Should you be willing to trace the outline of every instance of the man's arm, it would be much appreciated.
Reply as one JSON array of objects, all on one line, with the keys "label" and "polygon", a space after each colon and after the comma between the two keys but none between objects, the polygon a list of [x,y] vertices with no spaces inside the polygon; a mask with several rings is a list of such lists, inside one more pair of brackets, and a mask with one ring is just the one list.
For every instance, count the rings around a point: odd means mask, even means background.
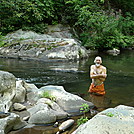
[{"label": "man's arm", "polygon": [[95,65],[92,65],[90,71],[90,78],[93,79],[106,78],[107,74],[106,73],[106,68],[104,67],[102,74],[95,74],[94,71],[95,73],[94,66]]},{"label": "man's arm", "polygon": [[106,67],[103,67],[103,69],[102,73],[105,79],[107,76],[107,72]]},{"label": "man's arm", "polygon": [[104,82],[107,76],[107,71],[105,66],[103,69],[102,75],[103,74],[104,77],[99,78],[99,81],[100,79],[103,83]]}]

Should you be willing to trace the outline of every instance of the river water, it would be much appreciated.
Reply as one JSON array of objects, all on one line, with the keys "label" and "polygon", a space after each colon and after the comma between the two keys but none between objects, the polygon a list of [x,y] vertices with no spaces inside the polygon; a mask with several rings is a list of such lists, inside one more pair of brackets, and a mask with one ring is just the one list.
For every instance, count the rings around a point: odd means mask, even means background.
[{"label": "river water", "polygon": [[87,93],[91,80],[89,77],[89,68],[93,63],[94,57],[99,55],[91,55],[88,59],[75,62],[48,62],[48,63],[32,61],[25,61],[13,59],[0,59],[0,70],[6,71],[10,72],[14,74],[16,78],[24,80],[27,82],[35,84],[38,88],[39,88],[46,85],[59,85],[64,86],[65,90],[71,93],[77,94],[79,95],[86,100],[91,101],[99,108],[103,110],[104,109],[110,107],[114,107],[121,104],[130,106],[134,106],[134,51],[124,51],[119,55],[118,56],[108,55],[100,53],[99,56],[101,56],[103,60],[103,65],[107,67],[107,73],[108,75],[104,84],[105,84],[106,95],[102,97],[103,96],[92,96]]}]

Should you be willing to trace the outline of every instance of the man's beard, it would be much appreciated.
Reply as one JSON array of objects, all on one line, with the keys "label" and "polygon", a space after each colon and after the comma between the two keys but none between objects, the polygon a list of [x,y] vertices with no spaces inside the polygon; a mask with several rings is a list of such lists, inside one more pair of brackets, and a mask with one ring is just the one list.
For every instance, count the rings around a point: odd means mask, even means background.
[{"label": "man's beard", "polygon": [[101,65],[98,63],[95,64],[97,68],[98,67]]}]

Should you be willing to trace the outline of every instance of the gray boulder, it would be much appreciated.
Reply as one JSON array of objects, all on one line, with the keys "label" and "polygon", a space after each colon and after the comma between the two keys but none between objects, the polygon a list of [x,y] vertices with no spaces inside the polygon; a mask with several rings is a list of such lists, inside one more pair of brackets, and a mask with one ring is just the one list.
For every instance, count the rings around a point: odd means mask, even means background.
[{"label": "gray boulder", "polygon": [[120,54],[120,50],[115,48],[111,49],[113,50],[107,50],[106,52],[111,55],[116,56]]},{"label": "gray boulder", "polygon": [[27,93],[37,91],[38,89],[35,85],[30,83],[25,83],[27,82],[23,81],[23,86],[26,90]]},{"label": "gray boulder", "polygon": [[120,105],[114,108],[110,108],[103,111],[99,113],[87,122],[79,127],[77,130],[72,133],[73,134],[133,134],[134,132],[134,107],[124,106],[125,105]]},{"label": "gray boulder", "polygon": [[46,104],[48,104],[50,107],[54,112],[56,116],[56,119],[62,119],[67,117],[68,113],[63,110],[58,104],[51,100],[46,98],[42,98],[38,100],[37,103],[37,104],[41,103]]},{"label": "gray boulder", "polygon": [[15,103],[13,104],[14,110],[21,111],[26,109],[26,106],[23,105],[19,103]]},{"label": "gray boulder", "polygon": [[65,91],[63,87],[64,86],[54,86],[48,85],[50,86],[45,86],[40,88],[38,94],[41,95],[45,92],[47,92],[51,95],[50,96],[54,97],[57,104],[65,111],[69,113],[76,114],[78,114],[80,111],[79,110],[82,104],[88,104],[90,108],[91,107],[95,106],[93,104],[93,103],[86,101],[80,97],[78,96]]},{"label": "gray boulder", "polygon": [[9,116],[5,118],[1,118],[0,121],[0,134],[6,134],[10,131],[13,130],[17,130],[27,125],[26,124],[26,123],[21,121],[19,115],[18,115],[14,113],[10,113],[10,115]]},{"label": "gray boulder", "polygon": [[18,58],[26,60],[27,59],[42,60],[49,61],[49,59],[58,60],[75,60],[88,57],[89,51],[88,51],[83,47],[80,45],[80,41],[76,41],[78,40],[72,38],[72,34],[70,33],[69,32],[69,28],[62,28],[65,26],[59,25],[55,26],[50,26],[49,25],[47,34],[38,34],[32,31],[25,31],[19,30],[13,33],[9,33],[6,37],[6,43],[10,46],[6,47],[1,47],[0,50],[0,55],[3,57],[7,57]]},{"label": "gray boulder", "polygon": [[8,72],[0,71],[0,97],[1,95],[0,100],[0,111],[7,112],[8,112],[12,104],[12,101],[15,95],[16,89],[16,79],[14,75]]},{"label": "gray boulder", "polygon": [[16,82],[16,94],[15,92],[14,102],[20,103],[18,102],[24,102],[26,97],[26,90],[23,85],[23,81],[21,80],[17,81]]},{"label": "gray boulder", "polygon": [[49,51],[41,53],[43,54],[38,57],[42,59],[45,57],[47,57],[49,59],[53,59],[68,60],[72,60],[84,58],[88,57],[87,50],[83,47],[78,44],[74,39],[66,39],[66,40],[61,42],[59,47],[54,48]]},{"label": "gray boulder", "polygon": [[40,103],[36,105],[29,109],[28,110],[29,114],[30,112],[30,117],[28,121],[28,123],[35,124],[46,124],[51,123],[56,121],[56,117],[55,112],[46,104]]},{"label": "gray boulder", "polygon": [[66,26],[66,27],[61,24],[56,24],[58,25],[48,25],[47,30],[48,31],[46,31],[48,35],[50,35],[55,38],[69,38],[69,39],[73,38],[73,36],[70,31],[71,31],[71,28],[68,26]]}]

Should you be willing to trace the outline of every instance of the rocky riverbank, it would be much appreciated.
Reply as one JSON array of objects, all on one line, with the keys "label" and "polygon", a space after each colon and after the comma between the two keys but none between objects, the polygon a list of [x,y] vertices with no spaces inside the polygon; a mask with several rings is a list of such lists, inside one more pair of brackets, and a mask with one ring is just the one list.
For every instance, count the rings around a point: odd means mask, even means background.
[{"label": "rocky riverbank", "polygon": [[[38,89],[34,84],[29,84],[24,81],[20,80],[16,80],[15,76],[8,72],[0,71],[0,79],[1,83],[0,96],[1,96],[0,101],[0,127],[1,129],[0,134],[6,134],[12,131],[15,131],[24,128],[30,129],[36,125],[49,124],[53,124],[62,119],[66,120],[72,117],[72,115],[76,115],[80,114],[80,109],[82,104],[86,104],[92,109],[95,105],[90,102],[86,101],[78,96],[65,91],[65,89],[61,86],[54,86],[52,85],[44,86]],[[134,133],[134,108],[129,106],[119,105],[118,107],[112,108],[107,109],[101,112],[96,115],[86,123],[82,125],[76,130],[71,134],[100,134],[104,133],[115,134],[130,134]]]},{"label": "rocky riverbank", "polygon": [[80,108],[83,103],[88,105],[91,109],[95,106],[90,102],[86,101],[80,97],[78,96],[65,91],[65,89],[61,86],[55,86],[51,85],[42,87],[39,89],[33,84],[29,84],[22,80],[16,81],[16,79],[14,75],[10,73],[2,71],[0,71],[1,88],[0,93],[1,98],[0,99],[0,109],[1,113],[0,124],[1,132],[0,134],[5,134],[11,131],[20,129],[21,128],[26,127],[32,124],[38,124],[36,125],[42,124],[46,124],[55,123],[56,121],[60,119],[64,119],[73,115],[77,115],[80,114]]}]

